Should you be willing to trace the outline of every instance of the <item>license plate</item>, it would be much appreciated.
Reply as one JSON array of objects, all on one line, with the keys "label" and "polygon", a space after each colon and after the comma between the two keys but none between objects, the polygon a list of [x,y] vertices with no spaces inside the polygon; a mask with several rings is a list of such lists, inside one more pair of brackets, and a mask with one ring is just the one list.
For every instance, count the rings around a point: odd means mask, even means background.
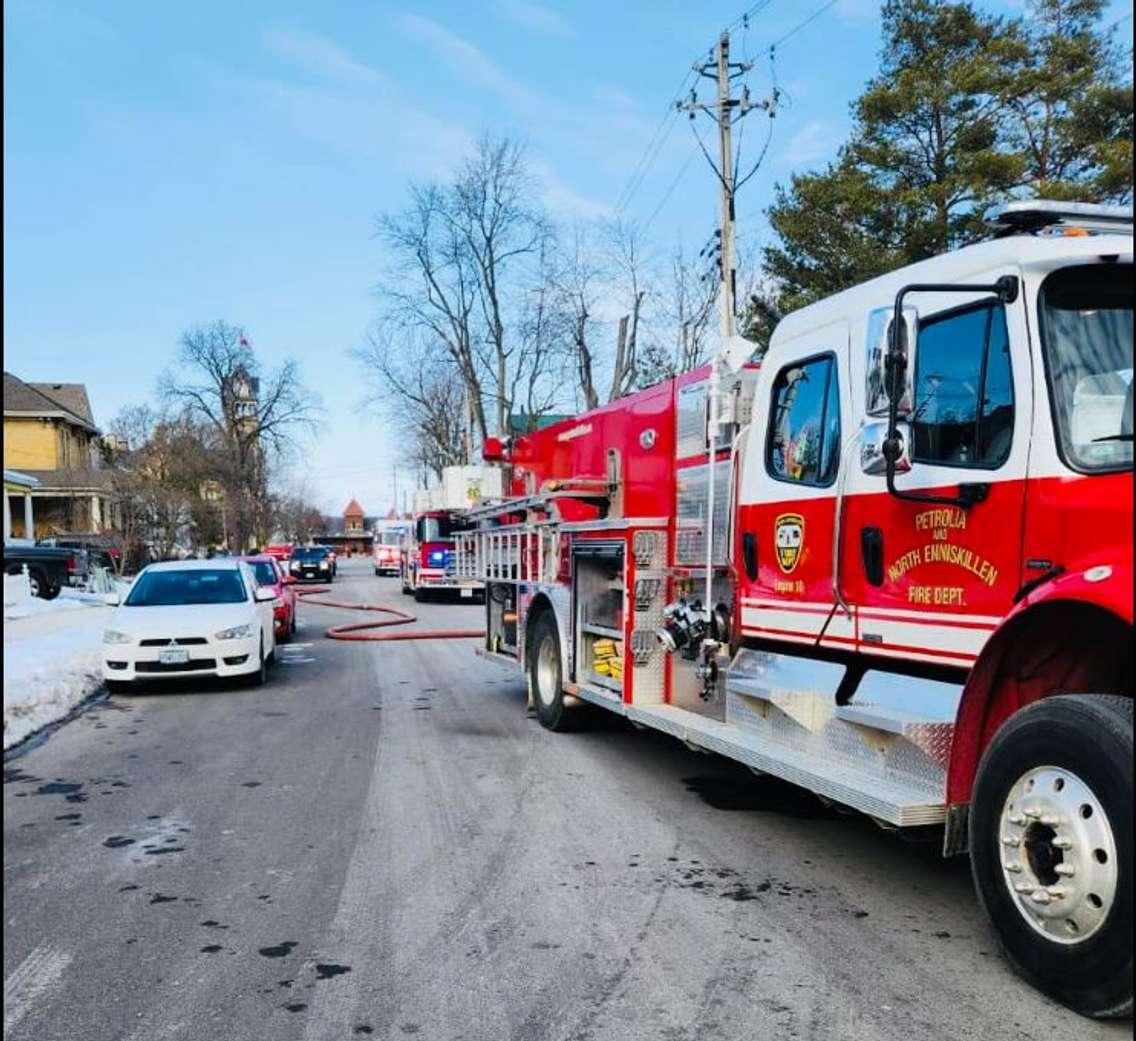
[{"label": "license plate", "polygon": [[471,598],[474,592],[472,588],[460,588],[460,596],[464,598]]},{"label": "license plate", "polygon": [[188,662],[189,658],[189,653],[186,649],[169,649],[161,650],[159,656],[159,660],[161,664],[183,664]]}]

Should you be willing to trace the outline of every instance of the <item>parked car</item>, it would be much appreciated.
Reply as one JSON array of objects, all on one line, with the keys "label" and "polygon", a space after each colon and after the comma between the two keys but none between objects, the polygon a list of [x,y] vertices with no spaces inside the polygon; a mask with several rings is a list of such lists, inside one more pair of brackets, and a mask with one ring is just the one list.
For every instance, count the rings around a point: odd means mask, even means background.
[{"label": "parked car", "polygon": [[298,581],[333,581],[335,574],[334,563],[329,556],[329,549],[325,546],[295,547],[289,565],[289,574]]},{"label": "parked car", "polygon": [[258,586],[252,567],[234,558],[193,561],[172,561],[149,565],[137,577],[122,603],[116,594],[108,594],[106,602],[117,606],[103,633],[103,676],[109,691],[124,691],[136,684],[176,677],[220,677],[249,676],[257,686],[266,682],[268,667],[275,655],[274,590]]},{"label": "parked car", "polygon": [[286,562],[290,559],[294,546],[290,543],[283,543],[281,544],[270,544],[263,547],[263,553],[281,562]]},{"label": "parked car", "polygon": [[317,547],[327,551],[329,562],[330,560],[331,573],[334,578],[337,572],[337,551],[331,546],[322,544]]},{"label": "parked car", "polygon": [[297,580],[290,575],[286,574],[278,561],[265,553],[240,558],[252,568],[259,587],[272,589],[277,601],[274,605],[275,636],[278,643],[287,642],[296,631],[296,598],[293,586]]},{"label": "parked car", "polygon": [[76,549],[35,545],[28,542],[6,541],[2,555],[5,574],[19,574],[26,564],[32,595],[47,600],[55,599],[64,586],[78,586],[84,583],[89,572],[86,554],[82,550]]}]

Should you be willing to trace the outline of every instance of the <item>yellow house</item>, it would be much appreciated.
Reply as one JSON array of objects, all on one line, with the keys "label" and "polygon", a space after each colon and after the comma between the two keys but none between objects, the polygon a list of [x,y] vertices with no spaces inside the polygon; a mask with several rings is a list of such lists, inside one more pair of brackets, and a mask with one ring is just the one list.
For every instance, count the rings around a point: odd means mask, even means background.
[{"label": "yellow house", "polygon": [[28,383],[5,371],[3,397],[4,468],[28,475],[39,482],[30,493],[35,504],[34,533],[24,532],[18,514],[12,516],[12,536],[41,537],[54,534],[101,533],[117,528],[118,513],[111,472],[101,466],[100,433],[94,422],[86,389],[82,384],[52,383]]}]

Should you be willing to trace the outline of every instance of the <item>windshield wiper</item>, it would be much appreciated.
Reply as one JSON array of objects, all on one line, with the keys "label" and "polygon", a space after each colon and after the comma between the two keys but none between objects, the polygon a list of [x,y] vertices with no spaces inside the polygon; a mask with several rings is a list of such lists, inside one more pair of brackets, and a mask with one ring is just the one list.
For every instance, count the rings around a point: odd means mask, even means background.
[{"label": "windshield wiper", "polygon": [[1091,443],[1096,443],[1120,441],[1133,441],[1133,433],[1117,433],[1119,434],[1110,435],[1094,438]]}]

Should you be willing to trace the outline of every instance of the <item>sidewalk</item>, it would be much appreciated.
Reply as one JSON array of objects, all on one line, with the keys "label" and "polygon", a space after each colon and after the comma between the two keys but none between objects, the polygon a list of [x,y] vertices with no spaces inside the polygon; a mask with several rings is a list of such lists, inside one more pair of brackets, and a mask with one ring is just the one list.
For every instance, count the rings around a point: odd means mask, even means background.
[{"label": "sidewalk", "polygon": [[4,729],[3,746],[5,750],[46,725],[63,717],[101,684],[100,664],[102,631],[113,609],[102,605],[83,605],[82,609],[63,609],[4,621]]}]

